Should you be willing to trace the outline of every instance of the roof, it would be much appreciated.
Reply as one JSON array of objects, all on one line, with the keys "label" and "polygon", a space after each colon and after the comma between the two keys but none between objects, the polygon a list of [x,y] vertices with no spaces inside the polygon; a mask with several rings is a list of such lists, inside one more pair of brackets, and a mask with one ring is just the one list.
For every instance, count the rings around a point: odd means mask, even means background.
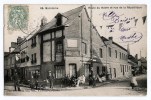
[{"label": "roof", "polygon": [[146,63],[147,62],[146,58],[142,57],[138,60],[144,63]]},{"label": "roof", "polygon": [[135,63],[137,63],[137,59],[133,56],[132,55],[128,55],[128,59]]},{"label": "roof", "polygon": [[[113,41],[112,43],[116,45],[127,52],[127,49],[126,49],[117,43]],[[110,41],[108,39],[102,36],[101,37],[101,38],[105,44],[105,41]]]},{"label": "roof", "polygon": [[10,52],[4,52],[4,56],[7,56],[9,53]]},{"label": "roof", "polygon": [[[75,18],[79,16],[80,13],[84,7],[84,6],[84,5],[77,8],[70,10],[61,14],[63,16],[66,18],[67,18],[67,21],[63,24],[65,25],[73,22]],[[56,27],[56,18],[53,18],[52,20],[45,25],[40,29],[39,33],[43,32]],[[59,14],[60,14],[60,13],[59,12]],[[58,15],[58,14],[57,13],[57,15]]]}]

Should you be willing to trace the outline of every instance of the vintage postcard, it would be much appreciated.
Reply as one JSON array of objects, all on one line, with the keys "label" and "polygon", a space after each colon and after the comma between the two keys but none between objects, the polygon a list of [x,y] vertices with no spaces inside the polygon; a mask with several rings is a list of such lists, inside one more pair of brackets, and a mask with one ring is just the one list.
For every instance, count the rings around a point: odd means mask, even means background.
[{"label": "vintage postcard", "polygon": [[143,4],[70,4],[30,4],[4,4],[3,8],[4,14],[4,70],[4,95],[7,96],[146,96],[147,94],[147,5]]}]

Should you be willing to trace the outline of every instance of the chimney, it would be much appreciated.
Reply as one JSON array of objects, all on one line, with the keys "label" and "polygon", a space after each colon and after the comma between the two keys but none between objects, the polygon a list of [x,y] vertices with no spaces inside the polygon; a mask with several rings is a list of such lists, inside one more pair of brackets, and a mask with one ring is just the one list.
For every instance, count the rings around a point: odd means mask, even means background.
[{"label": "chimney", "polygon": [[9,53],[11,53],[11,47],[9,47]]},{"label": "chimney", "polygon": [[111,37],[107,38],[109,39],[109,42],[111,45],[113,41],[113,37]]},{"label": "chimney", "polygon": [[135,59],[138,59],[138,54],[136,54],[135,57]]},{"label": "chimney", "polygon": [[19,37],[17,39],[17,44],[20,44],[23,40],[23,38]]},{"label": "chimney", "polygon": [[41,19],[41,23],[40,27],[42,27],[47,24],[47,19],[48,18],[44,17]]}]

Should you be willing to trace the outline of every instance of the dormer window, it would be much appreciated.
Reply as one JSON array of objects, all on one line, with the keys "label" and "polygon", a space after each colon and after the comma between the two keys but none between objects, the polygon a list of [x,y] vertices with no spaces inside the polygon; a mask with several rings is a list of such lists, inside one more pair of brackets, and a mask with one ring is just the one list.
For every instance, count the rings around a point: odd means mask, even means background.
[{"label": "dormer window", "polygon": [[57,19],[56,25],[58,26],[62,25],[62,16],[59,12],[59,14],[57,14],[55,18]]}]

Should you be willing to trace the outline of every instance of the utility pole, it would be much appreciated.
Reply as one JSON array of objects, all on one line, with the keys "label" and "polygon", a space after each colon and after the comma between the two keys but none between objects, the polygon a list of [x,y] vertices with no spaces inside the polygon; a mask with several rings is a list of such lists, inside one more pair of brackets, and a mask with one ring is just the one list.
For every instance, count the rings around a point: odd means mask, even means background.
[{"label": "utility pole", "polygon": [[141,49],[140,51],[140,59],[141,57]]},{"label": "utility pole", "polygon": [[92,3],[90,6],[90,63],[91,61],[90,68],[90,73],[93,77],[93,52],[92,39]]}]

